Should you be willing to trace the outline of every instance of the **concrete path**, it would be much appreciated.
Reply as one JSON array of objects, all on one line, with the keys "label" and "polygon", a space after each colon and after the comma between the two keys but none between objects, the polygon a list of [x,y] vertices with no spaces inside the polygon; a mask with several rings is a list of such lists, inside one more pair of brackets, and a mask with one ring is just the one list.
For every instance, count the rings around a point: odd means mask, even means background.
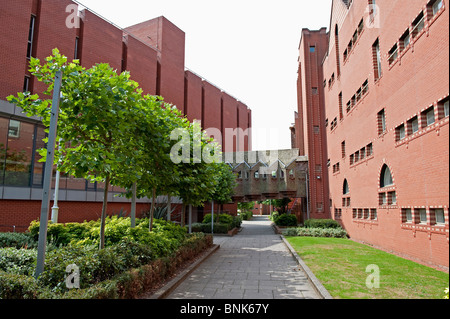
[{"label": "concrete path", "polygon": [[240,233],[232,237],[214,236],[214,243],[219,244],[220,249],[199,266],[194,272],[169,295],[166,299],[271,299],[302,298],[317,299],[318,295],[279,236],[274,233],[270,220],[264,216],[256,216],[250,221],[244,221],[242,225],[243,229]]}]

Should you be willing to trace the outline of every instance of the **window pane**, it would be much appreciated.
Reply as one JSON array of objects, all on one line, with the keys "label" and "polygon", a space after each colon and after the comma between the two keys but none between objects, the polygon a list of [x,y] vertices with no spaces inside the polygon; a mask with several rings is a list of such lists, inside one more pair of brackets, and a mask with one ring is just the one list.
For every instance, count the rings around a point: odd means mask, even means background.
[{"label": "window pane", "polygon": [[435,209],[435,217],[436,223],[440,224],[444,224],[445,223],[444,210],[442,209]]},{"label": "window pane", "polygon": [[[5,181],[5,185],[10,186],[29,186],[31,175],[31,164],[33,145],[34,125],[23,122],[20,122],[20,131],[12,130],[10,125],[8,135],[8,145],[6,153]],[[12,124],[16,126],[16,123]]]},{"label": "window pane", "polygon": [[406,209],[406,221],[408,222],[412,222],[412,213],[411,209]]},{"label": "window pane", "polygon": [[426,209],[419,209],[420,224],[421,223],[425,223],[427,222]]},{"label": "window pane", "polygon": [[449,116],[449,105],[450,101],[448,99],[444,104],[444,117],[445,117]]},{"label": "window pane", "polygon": [[34,186],[42,186],[43,178],[44,165],[45,163],[38,161],[42,158],[41,157],[37,151],[37,150],[45,147],[45,143],[42,141],[45,137],[46,135],[43,127],[38,126],[38,127],[36,131],[37,135],[36,133],[35,145],[36,143],[35,152],[35,156],[33,166],[33,174],[32,179],[33,177],[32,184]]},{"label": "window pane", "polygon": [[432,107],[429,111],[428,110],[426,114],[427,126],[428,126],[434,123],[435,121],[434,113],[434,109]]}]

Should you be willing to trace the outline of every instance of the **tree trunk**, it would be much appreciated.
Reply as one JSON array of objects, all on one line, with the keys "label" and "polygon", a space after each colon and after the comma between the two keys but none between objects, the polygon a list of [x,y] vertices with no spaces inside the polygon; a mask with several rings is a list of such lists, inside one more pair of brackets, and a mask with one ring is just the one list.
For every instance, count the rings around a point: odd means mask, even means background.
[{"label": "tree trunk", "polygon": [[150,213],[149,222],[149,231],[152,231],[153,223],[153,216],[155,208],[156,194],[156,188],[154,187],[152,191],[152,201]]},{"label": "tree trunk", "polygon": [[105,231],[106,215],[107,207],[108,195],[108,191],[110,179],[110,175],[108,174],[105,181],[104,196],[102,210],[101,218],[100,237],[99,249],[103,249],[105,245]]}]

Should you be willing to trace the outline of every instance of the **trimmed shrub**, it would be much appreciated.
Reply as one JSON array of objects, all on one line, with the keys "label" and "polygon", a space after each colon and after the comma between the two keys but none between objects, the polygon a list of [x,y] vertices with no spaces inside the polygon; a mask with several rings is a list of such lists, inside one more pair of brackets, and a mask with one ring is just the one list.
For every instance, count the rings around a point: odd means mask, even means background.
[{"label": "trimmed shrub", "polygon": [[39,293],[39,288],[37,283],[35,279],[31,276],[21,275],[17,274],[13,274],[0,271],[0,299],[36,299]]},{"label": "trimmed shrub", "polygon": [[34,273],[37,256],[37,250],[33,249],[18,249],[11,247],[7,248],[0,248],[0,271],[4,271],[11,274],[24,275],[31,275]]},{"label": "trimmed shrub", "polygon": [[336,221],[332,219],[309,219],[304,222],[304,227],[309,228],[341,228],[340,224]]},{"label": "trimmed shrub", "polygon": [[341,238],[345,238],[347,237],[347,233],[344,229],[340,228],[313,228],[298,227],[294,228],[287,228],[287,229],[283,231],[283,235],[290,236],[299,236],[320,237],[328,237]]},{"label": "trimmed shrub", "polygon": [[291,215],[283,214],[275,218],[275,224],[278,226],[297,226],[298,222],[296,216],[292,214]]},{"label": "trimmed shrub", "polygon": [[[217,217],[217,214],[214,215],[215,222],[219,221],[217,222],[224,224],[232,224],[233,222],[233,216],[226,214],[219,214],[219,217]],[[203,219],[202,223],[211,223],[211,214],[206,214]],[[218,220],[216,219],[218,218]]]},{"label": "trimmed shrub", "polygon": [[29,233],[0,233],[0,248],[6,247],[23,248],[35,248],[37,247],[37,243]]}]

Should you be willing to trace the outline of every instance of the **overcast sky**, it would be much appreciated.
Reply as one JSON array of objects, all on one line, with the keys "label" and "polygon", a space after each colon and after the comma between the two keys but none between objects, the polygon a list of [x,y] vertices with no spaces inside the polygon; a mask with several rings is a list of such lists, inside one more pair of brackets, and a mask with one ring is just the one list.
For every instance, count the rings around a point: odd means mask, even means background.
[{"label": "overcast sky", "polygon": [[297,108],[296,97],[296,90],[298,47],[302,28],[313,30],[329,26],[332,0],[270,0],[140,0],[78,0],[84,5],[122,28],[163,15],[186,33],[185,66],[210,82],[245,103],[252,111],[253,139],[253,150],[274,149],[290,149],[290,134],[289,127],[294,120],[294,112]]}]

